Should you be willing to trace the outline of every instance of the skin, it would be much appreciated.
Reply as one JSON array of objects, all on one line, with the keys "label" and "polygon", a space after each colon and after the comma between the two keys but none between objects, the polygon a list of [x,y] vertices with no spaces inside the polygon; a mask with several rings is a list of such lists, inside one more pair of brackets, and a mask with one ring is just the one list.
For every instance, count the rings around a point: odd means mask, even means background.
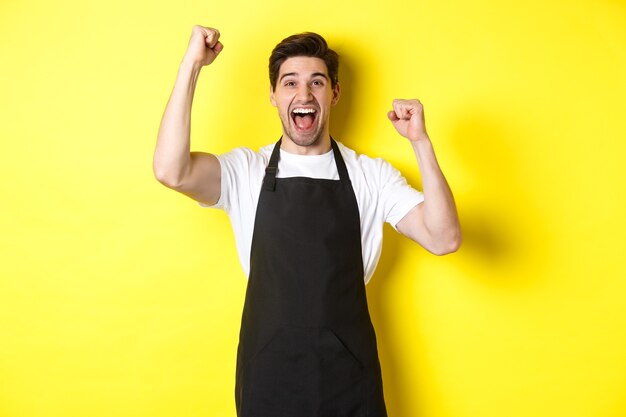
[{"label": "skin", "polygon": [[[159,182],[196,200],[209,205],[215,204],[219,200],[221,175],[219,160],[213,154],[202,152],[190,152],[190,128],[191,106],[198,76],[202,67],[212,64],[225,47],[219,40],[220,34],[217,29],[194,25],[187,51],[181,63],[175,84],[160,125],[153,161],[153,171]],[[426,131],[423,104],[417,99],[394,99],[387,117],[401,136],[407,139],[415,155],[422,180],[424,201],[410,210],[396,226],[399,232],[416,242],[435,255],[444,255],[458,250],[461,243],[461,231],[453,195],[438,164],[432,143]],[[339,85],[332,88],[325,63],[321,59],[309,57],[291,57],[281,65],[278,82],[275,89],[270,88],[270,101],[277,109],[282,125],[283,140],[281,148],[291,153],[314,155],[330,151],[329,121],[332,107],[339,101],[340,91]],[[314,108],[318,111],[314,129],[310,132],[298,132],[290,115],[291,110],[298,106]]]},{"label": "skin", "polygon": [[426,131],[423,104],[417,99],[395,99],[392,103],[393,110],[388,112],[387,116],[399,134],[408,139],[416,158],[421,175],[424,197],[424,201],[413,208],[401,219],[396,226],[397,230],[435,255],[443,255],[457,251],[461,243],[461,233],[460,224],[452,192],[438,164],[432,143]]},{"label": "skin", "polygon": [[[270,100],[273,106],[277,108],[282,125],[283,133],[282,149],[288,152],[305,155],[321,154],[330,151],[329,119],[331,108],[339,101],[340,91],[339,83],[333,89],[325,62],[321,58],[297,56],[286,59],[280,66],[275,90],[270,86]],[[291,115],[291,111],[297,107],[313,108],[317,111],[312,132],[299,132]]]}]

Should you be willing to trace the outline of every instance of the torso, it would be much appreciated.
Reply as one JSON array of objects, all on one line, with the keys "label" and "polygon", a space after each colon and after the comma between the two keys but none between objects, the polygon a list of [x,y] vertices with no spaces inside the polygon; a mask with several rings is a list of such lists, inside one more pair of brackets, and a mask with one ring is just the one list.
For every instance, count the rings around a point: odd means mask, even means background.
[{"label": "torso", "polygon": [[[383,225],[387,220],[399,221],[404,213],[422,200],[421,193],[407,185],[401,187],[400,180],[404,181],[399,172],[387,162],[380,158],[371,158],[357,153],[340,142],[336,142],[344,160],[351,179],[359,210],[361,231],[361,244],[365,283],[369,282],[379,260],[382,249]],[[234,231],[241,264],[246,276],[249,275],[249,257],[252,240],[252,233],[258,201],[259,191],[274,144],[262,147],[258,153],[246,148],[233,149],[242,165],[232,168],[237,171],[246,170],[248,182],[237,183],[237,194],[224,208],[229,215]],[[311,156],[295,155],[281,150],[277,178],[304,177],[335,180],[339,178],[332,150],[326,154]],[[403,193],[402,203],[388,207],[382,199],[381,190],[384,185],[379,182],[389,182],[390,178],[398,182],[397,191]]]}]

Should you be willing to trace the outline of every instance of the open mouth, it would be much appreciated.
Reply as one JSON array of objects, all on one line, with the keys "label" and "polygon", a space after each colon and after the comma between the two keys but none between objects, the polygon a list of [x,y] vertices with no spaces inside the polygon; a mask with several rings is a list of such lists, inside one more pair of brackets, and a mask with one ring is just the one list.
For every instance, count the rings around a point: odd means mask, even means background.
[{"label": "open mouth", "polygon": [[297,129],[301,131],[308,131],[312,129],[316,120],[317,116],[317,110],[312,108],[299,107],[292,110],[291,115],[293,121]]}]

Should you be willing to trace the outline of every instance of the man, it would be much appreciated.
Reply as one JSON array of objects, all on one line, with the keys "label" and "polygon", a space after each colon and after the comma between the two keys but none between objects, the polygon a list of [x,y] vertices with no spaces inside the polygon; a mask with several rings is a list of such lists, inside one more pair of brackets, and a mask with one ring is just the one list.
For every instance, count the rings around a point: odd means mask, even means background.
[{"label": "man", "polygon": [[318,34],[306,33],[290,36],[275,47],[270,58],[270,102],[277,108],[282,125],[282,138],[257,152],[241,147],[221,155],[190,151],[189,126],[193,93],[201,67],[212,63],[223,49],[218,30],[195,25],[161,124],[154,156],[154,174],[161,183],[198,201],[201,206],[225,208],[232,222],[242,265],[248,277],[237,358],[235,397],[238,417],[382,417],[387,416],[374,329],[368,311],[365,288],[380,256],[384,221],[437,256],[456,251],[460,244],[460,227],[452,194],[439,167],[424,125],[423,108],[419,100],[394,100],[388,118],[399,133],[410,141],[423,179],[423,194],[409,186],[399,172],[383,159],[359,155],[329,135],[329,114],[339,98],[338,57]]}]

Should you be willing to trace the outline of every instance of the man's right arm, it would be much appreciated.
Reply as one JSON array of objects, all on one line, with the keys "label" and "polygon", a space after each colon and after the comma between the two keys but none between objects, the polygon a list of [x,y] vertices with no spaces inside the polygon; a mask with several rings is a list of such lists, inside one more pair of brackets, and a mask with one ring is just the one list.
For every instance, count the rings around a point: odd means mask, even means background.
[{"label": "man's right arm", "polygon": [[219,200],[221,189],[221,175],[220,164],[215,155],[202,152],[190,152],[190,128],[192,103],[198,76],[202,66],[211,64],[224,47],[219,40],[219,32],[215,29],[194,25],[188,49],[180,65],[175,85],[162,118],[153,159],[153,172],[159,182],[196,200],[206,204],[213,205]]}]

